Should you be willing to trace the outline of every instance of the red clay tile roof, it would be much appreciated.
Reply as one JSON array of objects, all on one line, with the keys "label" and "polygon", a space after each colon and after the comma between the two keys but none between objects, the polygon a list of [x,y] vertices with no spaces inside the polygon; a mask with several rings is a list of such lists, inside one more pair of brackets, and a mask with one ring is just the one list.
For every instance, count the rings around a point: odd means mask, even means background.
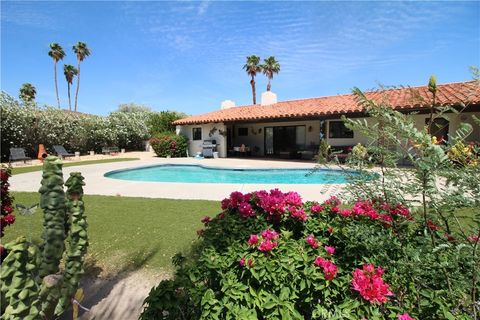
[{"label": "red clay tile roof", "polygon": [[[351,94],[303,99],[278,102],[267,106],[256,105],[240,106],[189,117],[175,121],[174,125],[196,124],[207,123],[241,121],[253,121],[271,119],[294,118],[303,118],[364,112],[363,108],[358,104],[356,95]],[[418,87],[381,90],[366,93],[367,98],[377,101],[384,101],[396,109],[403,110],[417,110],[425,107],[426,103],[431,100],[432,95],[426,86]],[[463,103],[480,104],[480,87],[478,81],[466,81],[468,82],[450,83],[437,86],[437,103],[444,105],[453,105]]]}]

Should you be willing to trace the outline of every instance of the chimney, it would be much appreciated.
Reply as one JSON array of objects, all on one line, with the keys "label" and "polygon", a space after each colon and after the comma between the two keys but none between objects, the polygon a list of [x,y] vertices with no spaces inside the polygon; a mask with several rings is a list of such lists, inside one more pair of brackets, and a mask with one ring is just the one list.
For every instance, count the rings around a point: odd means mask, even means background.
[{"label": "chimney", "polygon": [[277,103],[277,95],[274,93],[270,91],[265,91],[267,92],[263,92],[261,96],[261,105],[264,106],[273,104]]},{"label": "chimney", "polygon": [[222,100],[221,106],[221,110],[225,109],[229,109],[230,108],[235,107],[235,102],[231,100],[224,100],[223,102]]}]

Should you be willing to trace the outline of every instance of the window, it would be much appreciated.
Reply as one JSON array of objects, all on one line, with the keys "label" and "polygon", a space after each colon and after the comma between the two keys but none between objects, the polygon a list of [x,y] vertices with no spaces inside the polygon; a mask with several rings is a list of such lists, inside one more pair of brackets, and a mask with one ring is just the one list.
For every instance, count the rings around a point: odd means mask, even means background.
[{"label": "window", "polygon": [[354,136],[353,131],[347,128],[344,123],[343,121],[329,121],[329,138],[353,138]]},{"label": "window", "polygon": [[192,128],[192,136],[193,140],[202,140],[202,129],[200,128]]},{"label": "window", "polygon": [[238,128],[238,136],[248,136],[248,128]]},{"label": "window", "polygon": [[[439,141],[448,141],[449,125],[449,121],[443,118],[434,118],[431,127],[431,135],[436,137],[438,142]],[[425,123],[428,127],[429,122],[429,118],[425,118]]]}]

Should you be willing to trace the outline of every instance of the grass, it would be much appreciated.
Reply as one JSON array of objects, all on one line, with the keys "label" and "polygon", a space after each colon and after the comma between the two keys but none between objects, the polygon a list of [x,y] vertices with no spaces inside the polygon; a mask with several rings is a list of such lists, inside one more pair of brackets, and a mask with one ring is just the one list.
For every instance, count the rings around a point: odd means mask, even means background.
[{"label": "grass", "polygon": [[[172,270],[171,257],[176,253],[181,251],[186,252],[197,238],[196,231],[202,228],[201,218],[206,215],[213,216],[220,211],[219,201],[185,200],[160,199],[87,195],[84,198],[86,210],[90,245],[88,249],[88,264],[94,263],[96,268],[100,268],[104,274],[111,274],[133,267],[155,272],[161,270],[168,272]],[[38,208],[33,217],[25,217],[15,212],[17,219],[13,225],[6,228],[4,237],[2,241],[7,242],[27,233],[31,230],[31,237],[33,242],[39,242],[42,229],[42,210]],[[38,203],[40,194],[32,192],[12,192],[16,203],[27,205]]]},{"label": "grass", "polygon": [[[64,161],[63,167],[80,166],[85,165],[98,164],[114,162],[119,162],[128,161],[139,160],[139,158],[114,158],[110,159],[91,160],[71,162]],[[39,171],[42,169],[42,165],[35,165],[37,166],[17,167],[13,167],[12,170],[12,175],[32,172]]]}]

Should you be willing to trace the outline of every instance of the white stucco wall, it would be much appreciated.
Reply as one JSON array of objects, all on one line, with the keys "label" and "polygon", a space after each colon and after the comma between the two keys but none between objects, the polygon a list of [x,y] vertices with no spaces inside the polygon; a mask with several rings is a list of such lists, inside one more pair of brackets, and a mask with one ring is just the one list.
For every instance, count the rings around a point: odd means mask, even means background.
[{"label": "white stucco wall", "polygon": [[[202,144],[204,140],[216,140],[217,144],[217,152],[219,152],[219,157],[226,157],[227,153],[226,136],[221,135],[219,131],[226,132],[226,126],[222,123],[210,123],[208,124],[177,126],[176,129],[177,134],[181,134],[186,136],[189,140],[188,147],[189,145],[189,157],[195,156],[198,152],[202,152]],[[202,135],[201,140],[193,140],[193,128],[202,128]],[[217,129],[211,136],[209,135],[213,127]]]},{"label": "white stucco wall", "polygon": [[[460,123],[464,122],[471,124],[473,128],[473,133],[466,139],[469,141],[480,141],[480,128],[473,120],[473,114],[480,118],[480,112],[466,112],[459,114],[453,114],[451,113],[446,115],[449,121],[449,134],[451,135],[455,134],[455,131],[460,127]],[[326,130],[326,134],[328,143],[333,146],[338,146],[355,145],[359,143],[364,144],[364,145],[370,142],[366,136],[359,132],[354,132],[354,137],[350,139],[340,139],[328,138],[329,134],[328,129],[329,127],[327,123]],[[416,128],[421,129],[425,126],[425,121],[429,118],[429,114],[416,114],[414,115],[410,115],[414,120]],[[370,118],[357,118],[362,120],[366,119],[368,124],[374,124],[374,119]],[[325,122],[339,120],[341,119],[332,119]]]},{"label": "white stucco wall", "polygon": [[[253,155],[261,156],[264,155],[264,136],[266,127],[285,126],[305,125],[306,133],[306,146],[313,145],[318,145],[320,140],[320,120],[310,120],[308,121],[270,122],[266,123],[243,123],[235,124],[232,131],[232,138],[234,146],[244,145],[250,147]],[[227,140],[226,136],[220,135],[218,129],[210,138],[209,133],[214,127],[225,132],[228,128],[222,123],[211,123],[209,124],[195,125],[177,126],[177,134],[183,134],[187,136],[189,140],[189,155],[193,156],[198,152],[202,151],[201,147],[203,140],[210,139],[215,139],[219,145],[218,150],[220,157],[227,157]],[[472,116],[475,115],[480,118],[480,112],[465,112],[460,114],[448,114],[449,126],[449,134],[452,136],[459,127],[461,122],[471,123],[474,132],[466,139],[469,141],[480,141],[480,128],[473,120]],[[359,132],[354,132],[354,138],[348,139],[328,138],[329,134],[329,121],[341,120],[339,119],[325,120],[325,132],[328,143],[333,146],[340,146],[355,145],[360,143],[365,145],[369,143],[368,137]],[[417,115],[410,115],[414,120],[417,128],[420,129],[425,125],[425,119],[429,118],[428,114]],[[198,128],[202,128],[202,140],[192,141],[192,128]],[[238,136],[238,128],[248,128],[248,136]],[[374,124],[373,118],[357,118],[360,119],[366,119],[368,124]],[[255,146],[260,150],[257,154],[253,152]],[[309,127],[313,127],[309,132]]]}]

